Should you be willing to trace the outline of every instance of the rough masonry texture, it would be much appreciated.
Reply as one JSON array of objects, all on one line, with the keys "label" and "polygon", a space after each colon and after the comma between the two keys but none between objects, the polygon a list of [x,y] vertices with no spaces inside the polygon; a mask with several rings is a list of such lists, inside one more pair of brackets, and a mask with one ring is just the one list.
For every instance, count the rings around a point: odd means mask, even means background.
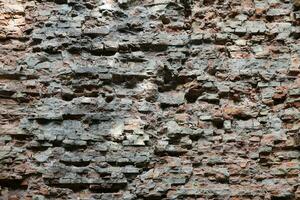
[{"label": "rough masonry texture", "polygon": [[293,0],[51,0],[0,0],[0,200],[21,200],[72,199],[93,200],[189,200],[193,199],[234,200],[300,200],[300,132],[300,20],[299,1]]}]

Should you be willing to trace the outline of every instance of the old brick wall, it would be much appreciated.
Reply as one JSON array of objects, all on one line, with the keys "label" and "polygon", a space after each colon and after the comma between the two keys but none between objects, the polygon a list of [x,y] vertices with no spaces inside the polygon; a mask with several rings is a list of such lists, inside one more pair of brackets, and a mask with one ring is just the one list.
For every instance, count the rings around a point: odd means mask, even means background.
[{"label": "old brick wall", "polygon": [[299,163],[300,127],[300,12],[296,6],[300,1],[280,0],[51,0],[0,0],[0,179],[1,199],[19,200],[72,199],[131,200],[188,199],[245,200],[253,199],[280,200],[300,199]]}]

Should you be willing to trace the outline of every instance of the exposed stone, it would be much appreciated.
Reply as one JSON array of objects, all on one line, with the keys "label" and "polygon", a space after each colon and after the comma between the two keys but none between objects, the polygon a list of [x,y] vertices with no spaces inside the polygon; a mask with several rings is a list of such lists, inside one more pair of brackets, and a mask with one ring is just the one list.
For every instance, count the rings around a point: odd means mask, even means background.
[{"label": "exposed stone", "polygon": [[184,97],[184,93],[180,92],[166,92],[168,93],[163,93],[159,94],[158,99],[158,103],[159,101],[162,106],[178,106],[182,104],[184,104],[185,101]]},{"label": "exposed stone", "polygon": [[299,112],[300,102],[299,78],[300,70],[299,22],[300,16],[298,0],[259,0],[227,1],[205,0],[200,1],[184,0],[149,0],[145,1],[127,0],[58,0],[44,1],[5,0],[0,3],[0,193],[0,199],[89,199],[93,200],[190,199],[263,199],[272,200],[300,198],[299,176],[300,118]]}]

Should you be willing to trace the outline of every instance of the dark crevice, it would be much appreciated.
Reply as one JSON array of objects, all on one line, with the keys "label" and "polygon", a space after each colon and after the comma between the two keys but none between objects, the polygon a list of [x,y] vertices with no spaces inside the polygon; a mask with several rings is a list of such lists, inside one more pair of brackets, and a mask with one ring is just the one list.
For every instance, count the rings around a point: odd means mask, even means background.
[{"label": "dark crevice", "polygon": [[78,162],[66,161],[59,161],[62,163],[69,166],[84,167],[88,166],[91,162],[89,161],[82,161]]},{"label": "dark crevice", "polygon": [[119,192],[119,191],[127,186],[127,183],[120,183],[116,184],[105,184],[99,185],[101,184],[90,185],[89,189],[93,192],[98,193],[114,193]]},{"label": "dark crevice", "polygon": [[22,182],[25,180],[13,179],[0,179],[0,186],[4,188],[7,187],[5,188],[16,189],[27,189],[28,186],[26,185],[22,185]]},{"label": "dark crevice", "polygon": [[272,195],[271,200],[291,200],[295,199],[294,195],[290,194],[291,195],[283,196],[273,196]]},{"label": "dark crevice", "polygon": [[80,120],[86,115],[82,114],[65,114],[62,116],[63,120]]}]

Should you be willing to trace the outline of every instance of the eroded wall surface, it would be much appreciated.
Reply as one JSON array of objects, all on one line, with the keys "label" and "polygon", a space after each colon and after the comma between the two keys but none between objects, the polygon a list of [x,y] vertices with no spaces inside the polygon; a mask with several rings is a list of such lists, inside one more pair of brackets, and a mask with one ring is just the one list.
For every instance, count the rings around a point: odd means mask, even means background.
[{"label": "eroded wall surface", "polygon": [[99,0],[0,0],[0,177],[1,199],[20,200],[68,199],[135,200],[181,199],[284,200],[300,199],[299,173],[300,83],[300,27],[300,12],[295,6],[298,1],[279,0]]}]

